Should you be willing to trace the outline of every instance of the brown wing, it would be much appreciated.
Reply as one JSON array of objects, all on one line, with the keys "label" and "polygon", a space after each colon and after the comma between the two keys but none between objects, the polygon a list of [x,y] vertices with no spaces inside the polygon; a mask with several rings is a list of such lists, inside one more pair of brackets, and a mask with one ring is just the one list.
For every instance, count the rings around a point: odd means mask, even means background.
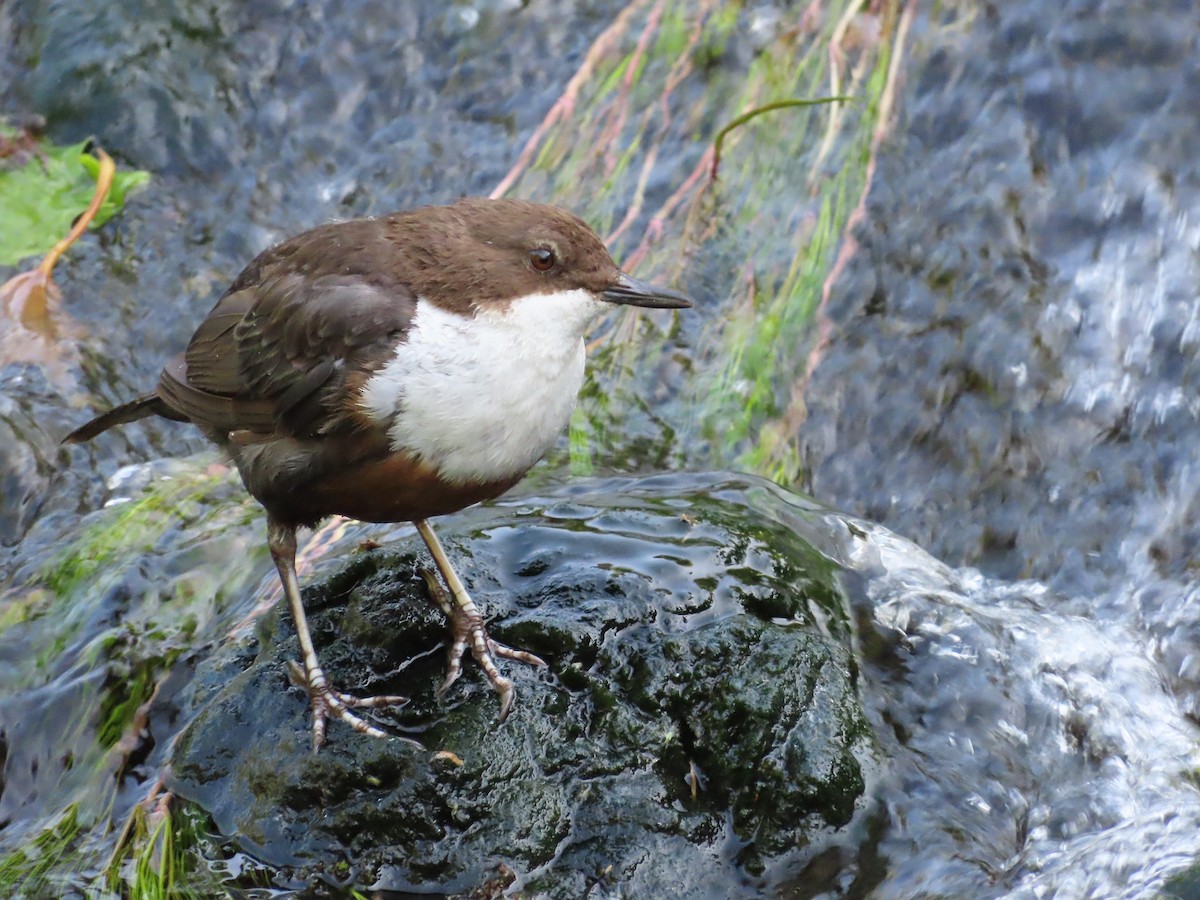
[{"label": "brown wing", "polygon": [[396,246],[387,239],[383,221],[359,220],[316,228],[261,254],[239,277],[197,329],[186,352],[164,367],[157,393],[169,407],[209,431],[306,437],[327,434],[347,424],[346,389],[386,362],[408,328],[415,310],[415,296],[397,275]]}]

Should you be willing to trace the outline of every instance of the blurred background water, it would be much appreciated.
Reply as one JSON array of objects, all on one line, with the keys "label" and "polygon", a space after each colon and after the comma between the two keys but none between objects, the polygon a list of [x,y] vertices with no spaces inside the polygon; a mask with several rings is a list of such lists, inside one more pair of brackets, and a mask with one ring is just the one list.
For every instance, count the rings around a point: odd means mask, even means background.
[{"label": "blurred background water", "polygon": [[[696,312],[671,324],[622,317],[597,332],[593,374],[570,435],[524,490],[586,474],[739,468],[841,509],[864,540],[824,544],[851,586],[863,702],[886,764],[865,803],[870,825],[839,891],[889,897],[1189,895],[1185,871],[1200,852],[1197,770],[1199,377],[1200,22],[1194,2],[934,3],[505,2],[145,3],[13,0],[0,7],[0,109],[12,122],[37,113],[59,143],[92,136],[122,163],[154,174],[120,216],[79,244],[59,271],[65,313],[87,336],[63,350],[66,375],[23,363],[0,368],[0,759],[0,850],[26,862],[60,843],[98,869],[128,811],[154,781],[154,750],[180,723],[160,723],[149,745],[139,714],[180,660],[204,656],[270,589],[258,513],[194,431],[148,422],[68,452],[57,441],[92,410],[143,391],[240,268],[265,246],[315,223],[495,191],[563,204],[586,216],[637,275],[675,283],[698,299]],[[770,111],[731,133],[712,182],[712,139],[735,116],[783,98],[852,95],[854,104]]]}]

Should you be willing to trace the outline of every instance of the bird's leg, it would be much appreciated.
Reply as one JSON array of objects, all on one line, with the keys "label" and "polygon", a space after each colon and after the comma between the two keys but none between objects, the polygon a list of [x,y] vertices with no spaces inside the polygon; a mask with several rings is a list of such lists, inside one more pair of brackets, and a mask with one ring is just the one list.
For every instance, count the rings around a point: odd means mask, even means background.
[{"label": "bird's leg", "polygon": [[461,675],[463,654],[469,646],[473,656],[483,669],[489,681],[500,696],[499,720],[503,722],[511,709],[515,693],[512,681],[500,673],[492,655],[516,660],[539,666],[546,666],[545,662],[534,654],[511,648],[492,639],[487,633],[481,613],[453,569],[439,540],[426,520],[418,520],[414,524],[429,550],[440,573],[453,598],[453,603],[431,572],[422,569],[422,574],[435,601],[452,622],[452,641],[448,651],[448,671],[439,693],[444,691]]},{"label": "bird's leg", "polygon": [[296,543],[295,528],[270,519],[268,523],[268,543],[272,557],[278,570],[299,640],[303,656],[303,669],[293,661],[289,663],[293,678],[309,692],[313,715],[313,751],[317,752],[324,740],[327,720],[332,717],[341,720],[357,731],[376,737],[388,737],[386,733],[370,725],[350,712],[350,708],[375,708],[406,703],[408,698],[397,696],[352,697],[332,689],[319,663],[312,641],[301,599],[295,565]]}]

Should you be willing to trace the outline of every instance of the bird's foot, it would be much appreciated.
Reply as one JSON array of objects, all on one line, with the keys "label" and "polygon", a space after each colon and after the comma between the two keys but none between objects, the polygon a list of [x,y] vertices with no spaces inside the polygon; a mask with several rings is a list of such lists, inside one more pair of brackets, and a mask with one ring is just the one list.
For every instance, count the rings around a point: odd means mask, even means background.
[{"label": "bird's foot", "polygon": [[500,672],[493,657],[506,658],[545,668],[546,662],[534,654],[507,646],[491,638],[488,634],[481,615],[472,602],[468,609],[453,601],[432,570],[422,568],[421,573],[434,600],[451,621],[452,641],[448,649],[448,665],[446,677],[437,692],[441,696],[461,675],[463,657],[468,647],[500,698],[498,721],[503,722],[511,710],[516,695],[512,681]]},{"label": "bird's foot", "polygon": [[313,713],[313,753],[317,752],[324,741],[327,722],[331,719],[341,720],[358,732],[375,737],[385,738],[390,736],[352,713],[349,709],[371,709],[402,705],[407,702],[406,696],[386,695],[366,697],[355,697],[335,690],[330,687],[322,670],[318,667],[306,672],[297,662],[289,661],[289,670],[293,682],[308,692]]}]

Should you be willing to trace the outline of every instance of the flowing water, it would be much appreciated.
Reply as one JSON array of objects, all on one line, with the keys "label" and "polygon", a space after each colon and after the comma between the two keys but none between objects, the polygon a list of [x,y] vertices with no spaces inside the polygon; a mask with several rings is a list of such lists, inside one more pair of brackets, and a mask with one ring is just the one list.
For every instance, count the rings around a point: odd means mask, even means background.
[{"label": "flowing water", "polygon": [[[675,274],[700,303],[675,332],[621,330],[622,341],[662,351],[622,383],[607,367],[571,445],[533,480],[565,477],[568,461],[627,471],[754,465],[848,514],[805,536],[846,570],[863,700],[883,762],[845,856],[819,885],[828,894],[910,897],[1154,897],[1200,856],[1198,765],[1200,497],[1200,270],[1200,16],[1194,3],[1019,2],[917,6],[907,26],[895,89],[898,116],[871,157],[867,203],[837,234],[852,252],[837,266],[832,249],[812,283],[790,278],[795,237],[824,222],[789,155],[794,120],[764,119],[725,155],[726,184],[756,184],[692,207],[719,224],[700,236],[669,218],[639,275]],[[237,627],[273,586],[259,519],[230,476],[186,428],[143,424],[68,454],[56,441],[91,409],[142,391],[243,263],[268,243],[309,224],[492,190],[625,3],[450,3],[441,8],[362,2],[183,5],[165,18],[155,5],[24,1],[0,6],[0,112],[43,114],[60,142],[94,134],[123,161],[155,172],[153,186],[72,254],[59,277],[69,313],[90,333],[66,384],[29,365],[0,368],[1,718],[0,876],[18,848],[63,846],[97,869],[132,804],[148,792],[174,723],[151,717],[152,747],[135,721],[142,704]],[[517,186],[528,195],[592,209],[581,195],[615,182],[620,202],[645,194],[634,235],[617,241],[627,258],[728,115],[695,111],[713,97],[737,104],[758,63],[841,13],[820,3],[711,4],[633,4],[618,56],[649,33],[645,79],[670,78],[670,52],[694,62],[672,97],[685,96],[643,174],[624,158],[572,187],[537,169]],[[842,42],[855,60],[899,30],[905,6],[881,2],[848,19]],[[763,286],[801,285],[815,317],[798,340],[762,306]],[[662,86],[644,97],[609,72],[611,96],[628,96],[628,121],[669,106]],[[723,40],[688,44],[692,20],[729,18]],[[746,312],[767,337],[762,346],[720,331]],[[755,451],[781,433],[796,442],[797,466]],[[354,542],[348,538],[317,564],[335,567]],[[758,377],[769,382],[770,413],[759,415]],[[600,130],[626,123],[602,106]],[[742,369],[706,381],[734,355]],[[600,189],[599,215],[622,208]],[[753,370],[756,352],[785,361]],[[817,881],[801,880],[789,891],[810,896]],[[575,110],[591,125],[586,91]]]}]

